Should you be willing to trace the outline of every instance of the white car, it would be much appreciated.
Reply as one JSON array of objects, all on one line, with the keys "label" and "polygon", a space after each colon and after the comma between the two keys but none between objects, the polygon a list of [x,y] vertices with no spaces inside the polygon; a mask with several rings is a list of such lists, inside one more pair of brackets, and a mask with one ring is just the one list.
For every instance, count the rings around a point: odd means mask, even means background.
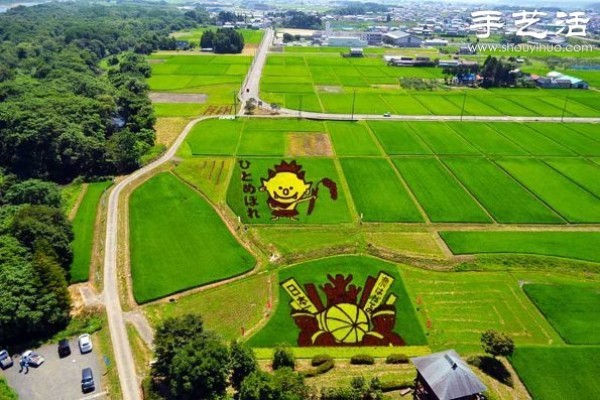
[{"label": "white car", "polygon": [[93,347],[93,346],[90,335],[88,334],[82,334],[78,339],[78,343],[80,350],[81,353],[87,353],[92,351]]},{"label": "white car", "polygon": [[29,366],[38,367],[44,363],[45,359],[40,355],[36,353],[31,350],[26,350],[21,356],[22,358],[27,360]]}]

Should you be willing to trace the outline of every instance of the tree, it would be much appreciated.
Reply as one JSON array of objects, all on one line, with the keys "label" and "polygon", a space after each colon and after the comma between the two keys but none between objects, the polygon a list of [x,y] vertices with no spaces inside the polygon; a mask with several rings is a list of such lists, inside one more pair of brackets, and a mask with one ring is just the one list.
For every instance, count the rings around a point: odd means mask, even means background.
[{"label": "tree", "polygon": [[71,242],[74,238],[71,224],[66,218],[60,209],[53,208],[45,206],[34,206],[28,205],[21,208],[16,212],[8,229],[9,233],[13,235],[19,242],[33,253],[37,251],[41,251],[55,258],[64,271],[68,271],[73,259],[73,253],[71,247]]},{"label": "tree", "polygon": [[258,369],[258,364],[254,353],[251,348],[248,347],[244,344],[237,341],[232,341],[230,347],[230,363],[231,375],[230,380],[232,386],[238,393],[245,378]]},{"label": "tree", "polygon": [[194,314],[187,314],[180,317],[168,318],[157,328],[154,341],[155,347],[156,362],[153,368],[153,375],[168,375],[170,366],[177,350],[185,345],[190,339],[203,334],[204,330],[202,318],[198,315]]},{"label": "tree", "polygon": [[513,354],[514,348],[514,342],[512,338],[506,334],[493,330],[488,330],[481,335],[481,343],[483,348],[485,352],[495,357],[500,356],[508,357]]},{"label": "tree", "polygon": [[242,383],[239,394],[239,400],[276,400],[280,399],[291,400],[301,400],[309,398],[309,390],[304,381],[304,377],[289,368],[281,368],[271,374],[258,370],[250,374]]},{"label": "tree", "polygon": [[275,348],[272,365],[273,370],[276,370],[280,368],[288,368],[295,369],[295,358],[291,350],[286,346],[279,345]]},{"label": "tree", "polygon": [[57,208],[61,208],[61,195],[57,185],[51,182],[47,182],[36,179],[30,179],[11,185],[5,193],[2,199],[4,203],[15,205],[23,204],[44,205]]},{"label": "tree", "polygon": [[[2,296],[0,303],[0,343],[16,343],[50,335],[57,330],[63,328],[69,317],[68,310],[58,297],[54,289],[46,289],[38,274],[43,267],[38,268],[33,266],[29,257],[28,250],[12,237],[5,235],[0,237],[0,292]],[[53,274],[56,282],[60,283],[60,275],[55,266]],[[44,273],[44,280],[51,274]]]},{"label": "tree", "polygon": [[169,367],[168,378],[171,395],[174,399],[190,400],[203,399],[211,399],[224,395],[228,384],[229,368],[229,353],[227,347],[217,338],[213,335],[205,333],[194,338],[182,347],[176,350],[173,358]]}]

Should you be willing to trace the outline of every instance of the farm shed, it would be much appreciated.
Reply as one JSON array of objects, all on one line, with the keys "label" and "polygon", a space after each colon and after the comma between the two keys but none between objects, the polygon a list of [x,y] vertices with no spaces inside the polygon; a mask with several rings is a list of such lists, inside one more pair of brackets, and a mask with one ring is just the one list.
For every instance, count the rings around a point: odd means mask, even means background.
[{"label": "farm shed", "polygon": [[400,31],[394,31],[385,34],[383,38],[383,43],[391,44],[400,47],[420,47],[423,40],[418,37],[408,33]]},{"label": "farm shed", "polygon": [[460,357],[456,351],[451,349],[451,350],[444,351],[421,357],[411,358],[411,362],[416,366],[418,372],[416,381],[415,398],[425,400],[471,400],[480,399],[480,393],[488,390]]}]

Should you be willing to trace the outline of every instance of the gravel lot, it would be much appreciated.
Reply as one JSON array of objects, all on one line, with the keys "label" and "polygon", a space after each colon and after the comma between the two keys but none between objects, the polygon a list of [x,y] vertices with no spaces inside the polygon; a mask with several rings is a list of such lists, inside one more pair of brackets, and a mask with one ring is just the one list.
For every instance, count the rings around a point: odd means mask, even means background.
[{"label": "gravel lot", "polygon": [[[28,375],[23,372],[19,373],[19,365],[20,355],[13,356],[14,365],[1,373],[5,376],[11,386],[19,395],[19,399],[30,400],[56,400],[107,399],[102,381],[105,367],[102,357],[97,351],[97,347],[90,353],[81,355],[75,338],[70,339],[71,355],[62,359],[58,357],[57,344],[45,345],[33,351],[45,357],[45,362],[38,368],[30,367]],[[95,391],[84,394],[81,390],[81,370],[87,367],[92,368],[96,387]]]}]

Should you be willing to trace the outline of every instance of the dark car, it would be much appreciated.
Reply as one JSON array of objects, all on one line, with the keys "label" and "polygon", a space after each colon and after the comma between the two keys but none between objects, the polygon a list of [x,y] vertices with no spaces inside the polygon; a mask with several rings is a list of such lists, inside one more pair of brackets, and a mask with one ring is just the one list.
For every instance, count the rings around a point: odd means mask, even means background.
[{"label": "dark car", "polygon": [[68,357],[71,353],[71,351],[68,339],[63,339],[59,341],[58,346],[58,353],[60,358]]},{"label": "dark car", "polygon": [[82,375],[81,386],[82,392],[87,393],[95,390],[95,386],[92,369],[90,368],[84,368],[82,371]]},{"label": "dark car", "polygon": [[0,367],[3,369],[9,368],[9,367],[13,366],[14,363],[9,353],[5,350],[1,350],[0,353]]}]

